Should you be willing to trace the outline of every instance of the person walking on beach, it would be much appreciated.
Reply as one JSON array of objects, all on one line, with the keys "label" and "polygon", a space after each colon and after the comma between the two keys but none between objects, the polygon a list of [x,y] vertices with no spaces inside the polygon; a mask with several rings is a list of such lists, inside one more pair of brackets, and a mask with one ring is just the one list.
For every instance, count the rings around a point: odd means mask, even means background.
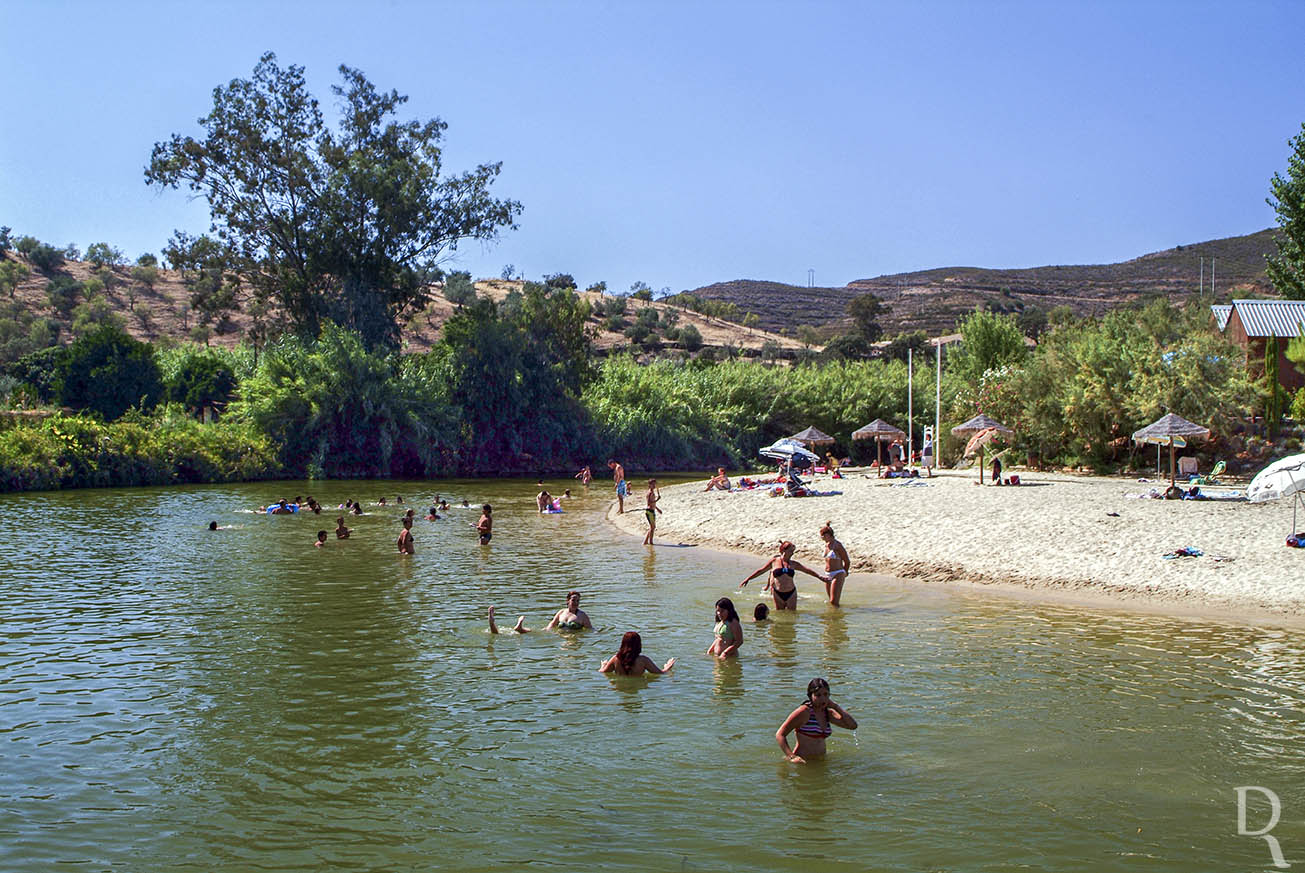
[{"label": "person walking on beach", "polygon": [[412,517],[406,515],[402,520],[402,528],[398,536],[396,545],[400,554],[412,555],[415,551],[413,535],[411,531],[413,522]]},{"label": "person walking on beach", "polygon": [[825,545],[825,584],[828,602],[833,606],[839,606],[843,587],[850,569],[850,559],[845,548],[835,537],[831,524],[828,520],[825,526],[820,529],[819,533]]},{"label": "person walking on beach", "polygon": [[743,640],[743,635],[740,618],[730,598],[720,598],[715,605],[715,616],[717,623],[714,629],[715,638],[706,653],[722,660],[736,656]]},{"label": "person walking on beach", "polygon": [[797,594],[795,583],[795,571],[799,570],[823,581],[828,581],[826,577],[793,560],[795,545],[789,541],[782,541],[779,546],[777,554],[768,560],[766,564],[746,578],[738,587],[743,588],[754,578],[768,572],[767,584],[763,591],[769,590],[772,595],[776,610],[796,610]]},{"label": "person walking on beach", "polygon": [[660,668],[647,656],[642,654],[642,644],[640,634],[632,631],[624,634],[618,652],[605,661],[599,668],[600,672],[626,676],[641,676],[647,673],[658,675],[669,672],[675,664],[676,658],[671,658]]},{"label": "person walking on beach", "polygon": [[482,507],[482,514],[476,525],[479,537],[479,543],[486,546],[492,538],[492,508],[490,504],[484,504]]},{"label": "person walking on beach", "polygon": [[[825,755],[825,739],[830,736],[834,725],[851,730],[857,729],[857,722],[847,711],[832,701],[828,682],[822,678],[815,678],[808,685],[806,701],[791,713],[776,732],[776,739],[787,760],[793,763],[806,763],[807,759]],[[796,747],[790,749],[787,736],[796,730],[797,735]]]},{"label": "person walking on beach", "polygon": [[661,495],[656,479],[649,479],[646,500],[647,505],[645,512],[649,525],[649,529],[644,541],[644,545],[652,545],[656,522],[656,515],[661,512],[657,505]]},{"label": "person walking on beach", "polygon": [[615,485],[615,489],[618,499],[618,514],[623,514],[623,501],[628,492],[628,488],[625,479],[625,472],[623,466],[613,459],[609,459],[607,463],[612,470]]}]

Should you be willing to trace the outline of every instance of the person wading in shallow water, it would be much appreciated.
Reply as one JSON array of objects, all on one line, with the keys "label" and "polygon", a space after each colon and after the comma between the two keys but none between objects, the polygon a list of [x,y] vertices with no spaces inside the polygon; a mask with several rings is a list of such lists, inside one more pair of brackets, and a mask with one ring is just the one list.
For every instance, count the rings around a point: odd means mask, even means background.
[{"label": "person wading in shallow water", "polygon": [[795,547],[791,541],[782,541],[779,546],[778,552],[764,565],[745,579],[738,587],[743,588],[753,579],[769,571],[766,587],[762,591],[769,590],[772,595],[776,610],[796,610],[797,594],[795,583],[795,571],[799,570],[825,582],[829,581],[827,577],[808,568],[793,559]]},{"label": "person wading in shallow water", "polygon": [[613,459],[609,459],[607,463],[612,470],[615,485],[615,489],[618,499],[618,514],[622,514],[624,510],[623,507],[625,497],[628,493],[628,487],[625,480],[625,472],[623,466]]},{"label": "person wading in shallow water", "polygon": [[[851,730],[857,729],[857,722],[848,712],[831,700],[828,682],[822,678],[815,678],[808,685],[806,701],[791,713],[776,732],[776,739],[787,760],[794,763],[805,763],[809,758],[825,756],[825,739],[830,736],[834,725]],[[787,738],[795,730],[797,734],[796,748],[790,749]]]},{"label": "person wading in shallow water", "polygon": [[657,505],[661,495],[656,479],[649,479],[646,497],[646,505],[645,513],[649,526],[644,542],[645,545],[652,545],[656,524],[656,514],[663,512]]}]

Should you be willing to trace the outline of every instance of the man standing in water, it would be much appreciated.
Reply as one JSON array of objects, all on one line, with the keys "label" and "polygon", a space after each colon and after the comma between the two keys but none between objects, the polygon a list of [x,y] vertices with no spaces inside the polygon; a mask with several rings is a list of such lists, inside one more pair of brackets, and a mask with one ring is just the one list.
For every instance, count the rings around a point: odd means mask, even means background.
[{"label": "man standing in water", "polygon": [[628,492],[623,466],[613,459],[609,459],[607,463],[613,472],[616,493],[618,498],[618,514],[623,513],[623,506],[624,498]]}]

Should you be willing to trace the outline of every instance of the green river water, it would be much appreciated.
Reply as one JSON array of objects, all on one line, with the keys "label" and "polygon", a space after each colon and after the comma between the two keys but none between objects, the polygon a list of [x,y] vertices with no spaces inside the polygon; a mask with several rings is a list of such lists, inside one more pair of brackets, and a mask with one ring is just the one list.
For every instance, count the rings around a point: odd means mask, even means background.
[{"label": "green river water", "polygon": [[[537,515],[530,481],[294,483],[3,495],[0,507],[0,871],[579,870],[1195,871],[1273,869],[1269,842],[1238,833],[1238,785],[1269,788],[1281,803],[1275,836],[1288,863],[1305,864],[1305,642],[1293,629],[1037,604],[887,581],[850,593],[842,611],[825,607],[815,580],[799,575],[800,610],[759,628],[746,622],[742,660],[722,665],[701,654],[712,638],[712,606],[762,559],[666,545],[648,548],[604,522],[611,484],[597,482],[561,515]],[[805,767],[784,763],[772,735],[816,674],[829,678],[834,698],[861,721],[858,732],[835,732],[828,757]],[[418,510],[415,557],[394,553],[401,507],[369,507],[349,541],[312,547],[317,528],[333,529],[335,515],[271,517],[247,511],[278,497],[312,493],[327,505],[401,494]],[[595,671],[628,629],[640,630],[650,657],[680,659],[670,677],[614,680]],[[542,625],[577,587],[597,632],[488,636],[484,616],[494,603],[504,624]],[[482,549],[474,537],[475,509],[453,509],[438,523],[419,520],[433,493],[495,504],[495,540]],[[1267,793],[1246,791],[1246,830],[1262,829],[1273,813]],[[758,582],[735,602],[748,612],[760,596]]]}]

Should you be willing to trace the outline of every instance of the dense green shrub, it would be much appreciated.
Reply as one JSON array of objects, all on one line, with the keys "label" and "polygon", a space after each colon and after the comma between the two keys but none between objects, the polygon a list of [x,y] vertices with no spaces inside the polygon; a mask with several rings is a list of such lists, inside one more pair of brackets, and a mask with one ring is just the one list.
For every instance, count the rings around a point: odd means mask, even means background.
[{"label": "dense green shrub", "polygon": [[19,284],[30,275],[30,270],[24,265],[11,260],[0,259],[0,293],[6,294],[12,299]]},{"label": "dense green shrub", "polygon": [[[1246,371],[1241,350],[1208,328],[1208,309],[1195,304],[1181,310],[1162,300],[1138,309],[1114,310],[1099,321],[1058,322],[1044,334],[1037,350],[1021,362],[988,369],[973,380],[962,376],[963,389],[957,396],[951,417],[958,421],[983,411],[1017,430],[1013,440],[1016,450],[1049,462],[1114,463],[1135,450],[1127,439],[1132,432],[1172,410],[1221,434],[1231,434],[1257,405],[1256,390]],[[955,371],[951,355],[946,359],[949,372]]]},{"label": "dense green shrub", "polygon": [[163,396],[163,388],[158,368],[149,345],[136,340],[118,328],[110,325],[100,327],[73,342],[58,358],[55,379],[56,393],[61,403],[75,409],[93,411],[109,421],[119,418],[130,408],[152,409]]},{"label": "dense green shrub", "polygon": [[47,281],[46,290],[47,298],[51,307],[63,318],[70,318],[82,295],[83,291],[82,283],[72,277],[64,275],[59,275]]},{"label": "dense green shrub", "polygon": [[237,401],[231,407],[232,415],[268,435],[278,448],[282,464],[295,474],[346,478],[353,477],[431,475],[449,472],[458,432],[446,402],[449,378],[446,365],[425,355],[402,360],[396,354],[367,351],[359,335],[326,322],[319,339],[310,342],[289,336],[267,348],[256,372],[242,383]]},{"label": "dense green shrub", "polygon": [[185,415],[166,410],[151,418],[132,416],[107,424],[90,418],[56,415],[41,422],[8,428],[0,433],[0,490],[10,491],[256,480],[282,475],[268,437],[241,423],[202,424]]},{"label": "dense green shrub", "polygon": [[74,335],[83,336],[102,327],[111,327],[121,330],[125,329],[125,320],[112,309],[103,293],[88,295],[89,299],[77,306],[72,313],[72,331]]},{"label": "dense green shrub", "polygon": [[0,305],[0,363],[11,363],[30,353],[53,345],[59,337],[59,323],[51,319],[36,317],[25,305],[11,301]]},{"label": "dense green shrub", "polygon": [[[585,392],[584,402],[606,450],[646,466],[678,468],[724,462],[752,464],[760,447],[812,424],[839,438],[839,450],[861,452],[865,448],[851,443],[850,432],[879,416],[906,428],[907,393],[905,365],[883,361],[832,363],[817,367],[772,367],[749,361],[688,365],[664,360],[641,366],[628,357],[614,357],[605,363],[596,382]],[[933,420],[932,392],[915,398],[916,431]],[[957,390],[955,379],[944,380],[944,403],[948,403]]]},{"label": "dense green shrub", "polygon": [[25,354],[6,367],[5,373],[17,379],[23,384],[30,387],[41,403],[53,403],[57,395],[56,379],[58,362],[64,350],[56,345]]},{"label": "dense green shrub", "polygon": [[62,266],[65,261],[65,251],[44,243],[37,242],[35,246],[25,253],[33,265],[47,274]]},{"label": "dense green shrub", "polygon": [[230,350],[186,344],[182,344],[166,350],[155,349],[155,358],[159,365],[168,400],[182,405],[188,411],[197,414],[205,407],[223,409],[234,396],[241,377],[251,375],[253,371],[252,354],[249,349]]},{"label": "dense green shrub", "polygon": [[87,259],[95,268],[99,269],[107,267],[111,268],[123,265],[125,261],[122,251],[104,242],[98,242],[88,246],[85,254]]}]

